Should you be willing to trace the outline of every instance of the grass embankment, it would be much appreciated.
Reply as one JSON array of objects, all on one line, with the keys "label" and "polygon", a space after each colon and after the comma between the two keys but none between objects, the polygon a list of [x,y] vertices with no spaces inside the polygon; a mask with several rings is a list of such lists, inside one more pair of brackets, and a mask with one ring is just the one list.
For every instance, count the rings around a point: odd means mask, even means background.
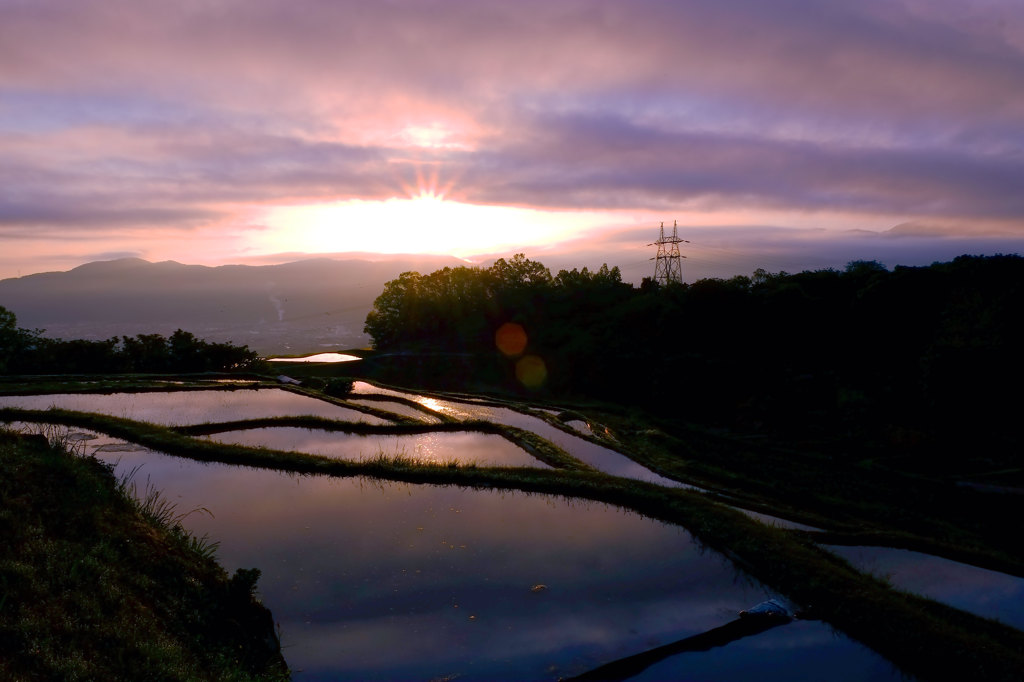
[{"label": "grass embankment", "polygon": [[42,436],[24,437],[0,430],[0,628],[0,678],[7,680],[280,680],[288,678],[269,612],[253,600],[252,591],[259,571],[240,571],[231,579],[212,558],[212,545],[188,535],[178,522],[173,510],[150,493],[141,503],[129,495],[126,484],[115,480],[109,469],[95,459],[76,456],[48,444]]},{"label": "grass embankment", "polygon": [[765,526],[701,494],[585,471],[417,464],[401,458],[353,462],[279,451],[221,445],[194,439],[162,427],[110,417],[62,411],[35,411],[0,409],[0,419],[57,423],[92,429],[173,454],[204,461],[217,461],[303,473],[339,476],[364,476],[417,483],[450,484],[478,488],[510,489],[604,502],[687,528],[702,543],[732,559],[742,569],[775,590],[811,608],[817,616],[887,657],[905,671],[925,679],[954,679],[1019,680],[1024,669],[1024,632],[892,589],[882,581],[860,573],[798,534]]}]

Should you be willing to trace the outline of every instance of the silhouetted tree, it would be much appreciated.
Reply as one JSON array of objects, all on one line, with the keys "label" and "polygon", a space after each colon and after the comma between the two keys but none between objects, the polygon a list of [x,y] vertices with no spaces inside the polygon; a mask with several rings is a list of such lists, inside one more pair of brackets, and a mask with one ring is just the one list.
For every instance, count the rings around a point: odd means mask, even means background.
[{"label": "silhouetted tree", "polygon": [[226,343],[208,343],[183,330],[177,330],[169,339],[157,334],[142,334],[132,337],[113,338],[103,341],[50,339],[42,337],[39,330],[30,331],[18,328],[14,314],[0,306],[0,374],[27,374],[142,372],[195,372],[253,368],[259,364],[259,355],[245,347]]}]

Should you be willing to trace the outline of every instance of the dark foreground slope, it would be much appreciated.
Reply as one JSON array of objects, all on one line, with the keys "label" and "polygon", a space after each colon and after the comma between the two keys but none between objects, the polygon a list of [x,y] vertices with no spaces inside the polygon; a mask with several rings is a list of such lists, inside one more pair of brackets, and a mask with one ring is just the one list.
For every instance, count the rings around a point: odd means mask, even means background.
[{"label": "dark foreground slope", "polygon": [[102,463],[50,447],[42,437],[24,437],[0,431],[0,585],[0,678],[7,680],[222,680],[288,679],[269,611],[253,600],[252,592],[258,572],[241,570],[231,579],[213,559],[210,545],[186,535],[165,506],[136,503]]}]

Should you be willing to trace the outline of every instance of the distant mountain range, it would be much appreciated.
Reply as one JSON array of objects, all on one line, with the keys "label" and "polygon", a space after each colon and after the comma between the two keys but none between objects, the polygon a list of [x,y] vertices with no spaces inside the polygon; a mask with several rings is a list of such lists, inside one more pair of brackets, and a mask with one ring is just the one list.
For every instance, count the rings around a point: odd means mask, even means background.
[{"label": "distant mountain range", "polygon": [[216,267],[187,265],[172,261],[154,263],[134,258],[89,263],[65,272],[52,272],[0,280],[0,305],[16,313],[19,327],[44,330],[47,337],[97,339],[144,333],[169,334],[180,327],[210,341],[231,341],[265,354],[314,351],[326,348],[349,348],[367,345],[368,337],[362,332],[364,319],[386,282],[409,270],[425,273],[447,266],[466,265],[453,257],[425,256],[395,256],[382,261],[319,258],[266,266],[229,265]]}]

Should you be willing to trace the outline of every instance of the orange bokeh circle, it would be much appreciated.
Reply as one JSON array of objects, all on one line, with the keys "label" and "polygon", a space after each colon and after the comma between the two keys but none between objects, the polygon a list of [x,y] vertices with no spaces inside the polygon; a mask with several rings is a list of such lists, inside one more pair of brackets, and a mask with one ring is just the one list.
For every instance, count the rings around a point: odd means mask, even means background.
[{"label": "orange bokeh circle", "polygon": [[527,335],[521,324],[509,322],[502,325],[498,329],[495,334],[495,341],[496,345],[501,352],[507,356],[518,356],[525,350],[527,343]]}]

